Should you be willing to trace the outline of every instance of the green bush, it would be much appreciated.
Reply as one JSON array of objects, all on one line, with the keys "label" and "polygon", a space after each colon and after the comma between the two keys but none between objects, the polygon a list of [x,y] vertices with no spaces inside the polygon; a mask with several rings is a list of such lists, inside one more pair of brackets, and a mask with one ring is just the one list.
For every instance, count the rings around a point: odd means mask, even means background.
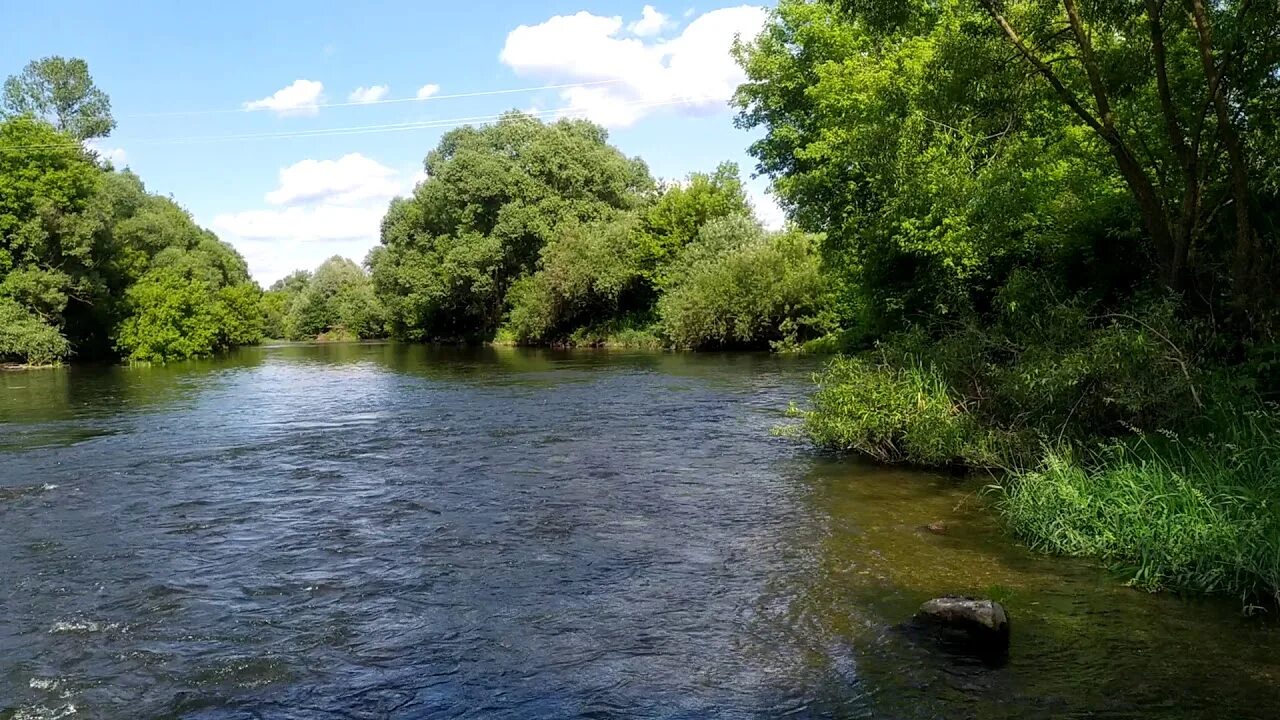
[{"label": "green bush", "polygon": [[746,348],[793,347],[834,330],[836,324],[833,288],[822,270],[817,251],[818,237],[796,232],[765,234],[751,221],[731,218],[707,224],[698,240],[684,249],[675,264],[657,307],[661,331],[674,346],[686,348]]},{"label": "green bush", "polygon": [[119,351],[133,362],[163,362],[208,356],[231,347],[259,342],[262,337],[262,318],[259,289],[255,284],[245,283],[219,288],[202,279],[173,268],[158,268],[148,273],[128,290],[125,298],[129,314],[116,330],[116,344]]},{"label": "green bush", "polygon": [[506,329],[517,342],[523,344],[564,344],[575,331],[645,308],[651,303],[652,289],[645,275],[646,248],[641,240],[639,223],[634,215],[620,214],[605,221],[588,224],[569,222],[564,224],[556,238],[541,249],[539,271],[515,282],[506,297],[511,308]]},{"label": "green bush", "polygon": [[27,364],[38,365],[55,363],[69,356],[71,347],[65,337],[55,328],[45,323],[11,299],[0,297],[0,360],[20,361]]},{"label": "green bush", "polygon": [[833,360],[817,378],[818,387],[812,398],[812,409],[800,413],[806,434],[816,445],[843,452],[855,452],[882,462],[910,462],[921,465],[982,464],[988,457],[980,428],[936,371],[922,366],[899,368],[873,364],[863,359],[840,357]]},{"label": "green bush", "polygon": [[384,337],[385,312],[374,291],[372,280],[360,266],[346,258],[334,256],[322,263],[314,273],[297,272],[273,285],[266,306],[269,310],[277,305],[287,305],[277,327],[288,340],[314,339],[322,335],[366,339]]},{"label": "green bush", "polygon": [[1000,486],[998,506],[1012,530],[1037,549],[1060,554],[1099,557],[1127,575],[1133,585],[1150,590],[1164,589],[1236,594],[1246,601],[1267,597],[1280,601],[1280,423],[1280,417],[1273,412],[1236,413],[1217,422],[1216,435],[1184,440],[1172,433],[1148,435],[1124,442],[1116,441],[1093,453],[1062,448],[1048,452],[1040,467],[1016,475]]}]

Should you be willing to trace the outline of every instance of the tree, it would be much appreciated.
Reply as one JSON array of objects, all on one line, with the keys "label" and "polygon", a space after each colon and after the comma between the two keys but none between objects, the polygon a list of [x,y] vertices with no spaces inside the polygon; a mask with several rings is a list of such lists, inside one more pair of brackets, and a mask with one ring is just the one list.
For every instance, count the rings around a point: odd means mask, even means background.
[{"label": "tree", "polygon": [[287,298],[289,303],[283,322],[284,335],[290,339],[312,339],[330,333],[337,333],[363,339],[383,337],[384,313],[374,291],[369,275],[354,261],[335,255],[322,263],[314,273],[298,271],[277,282],[271,292]]},{"label": "tree", "polygon": [[[1260,291],[1272,249],[1263,247],[1256,225],[1256,192],[1250,178],[1259,163],[1248,156],[1252,133],[1263,126],[1257,121],[1280,110],[1275,94],[1280,85],[1275,66],[1280,43],[1280,14],[1274,2],[1241,0],[1206,4],[1203,0],[1142,0],[1113,7],[1068,1],[1007,3],[983,0],[979,3],[1017,53],[1050,87],[1074,117],[1102,140],[1135,201],[1155,250],[1161,279],[1168,286],[1186,290],[1197,268],[1191,266],[1197,256],[1208,254],[1230,259],[1231,278],[1238,301],[1249,304]],[[1212,245],[1216,231],[1231,235],[1230,249],[1220,253]],[[1219,212],[1229,208],[1233,227],[1219,221]]]},{"label": "tree", "polygon": [[370,257],[376,289],[386,306],[392,331],[404,340],[491,340],[506,311],[508,289],[520,278],[535,271],[543,247],[559,235],[559,228],[570,222],[592,223],[641,206],[653,193],[653,182],[641,160],[628,158],[607,143],[607,133],[599,126],[578,119],[545,123],[521,113],[509,113],[492,126],[459,128],[446,134],[424,162],[429,178],[418,186],[412,197],[394,200],[382,224],[382,250]]},{"label": "tree", "polygon": [[85,60],[53,56],[30,62],[19,75],[10,76],[4,84],[3,101],[4,115],[9,116],[28,114],[46,121],[80,141],[107,136],[115,126],[108,95],[94,85]]},{"label": "tree", "polygon": [[672,183],[663,188],[660,197],[645,211],[645,230],[650,240],[651,272],[659,282],[664,273],[664,266],[671,261],[679,250],[694,240],[705,224],[716,219],[734,216],[750,216],[752,212],[740,179],[738,166],[730,162],[722,163],[713,173],[693,173],[682,183]]},{"label": "tree", "polygon": [[767,233],[750,217],[738,216],[714,220],[703,227],[698,238],[685,247],[673,265],[672,275],[657,305],[660,331],[674,346],[690,348],[765,348],[778,345],[792,347],[836,330],[835,301],[831,279],[823,272],[818,251],[819,238],[799,232]]}]

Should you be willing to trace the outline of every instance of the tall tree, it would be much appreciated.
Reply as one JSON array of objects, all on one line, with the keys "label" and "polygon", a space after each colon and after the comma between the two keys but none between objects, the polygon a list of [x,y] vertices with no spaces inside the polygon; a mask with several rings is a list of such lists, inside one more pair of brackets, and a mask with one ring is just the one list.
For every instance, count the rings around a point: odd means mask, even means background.
[{"label": "tall tree", "polygon": [[106,136],[115,128],[109,96],[96,86],[83,59],[52,56],[30,62],[20,74],[11,76],[4,82],[3,99],[3,110],[6,117],[29,114],[44,120],[81,141]]}]

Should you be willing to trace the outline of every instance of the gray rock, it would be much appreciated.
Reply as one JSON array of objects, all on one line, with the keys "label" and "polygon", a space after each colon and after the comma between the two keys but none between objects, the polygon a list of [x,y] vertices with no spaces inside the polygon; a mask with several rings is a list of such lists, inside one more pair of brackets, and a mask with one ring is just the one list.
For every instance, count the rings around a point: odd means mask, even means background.
[{"label": "gray rock", "polygon": [[992,600],[966,597],[948,596],[933,599],[924,603],[917,612],[915,618],[917,622],[943,631],[951,644],[959,642],[968,644],[973,651],[983,654],[1007,652],[1010,636],[1009,616],[1001,604]]}]

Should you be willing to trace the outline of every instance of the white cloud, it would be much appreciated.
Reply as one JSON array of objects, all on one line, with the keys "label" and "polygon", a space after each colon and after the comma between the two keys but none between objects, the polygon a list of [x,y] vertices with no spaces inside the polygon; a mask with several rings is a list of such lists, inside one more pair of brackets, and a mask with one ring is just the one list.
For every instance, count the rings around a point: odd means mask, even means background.
[{"label": "white cloud", "polygon": [[245,110],[269,110],[282,115],[314,115],[318,113],[318,105],[323,99],[323,84],[318,81],[298,79],[288,86],[279,90],[270,96],[258,100],[245,102],[243,106]]},{"label": "white cloud", "polygon": [[673,24],[667,15],[658,11],[651,5],[644,5],[642,12],[642,18],[627,25],[628,31],[637,36],[646,37],[657,35],[669,26]]},{"label": "white cloud", "polygon": [[127,166],[127,153],[123,148],[102,146],[98,140],[89,140],[84,143],[86,148],[96,153],[100,158],[109,162],[115,169],[122,169]]},{"label": "white cloud", "polygon": [[366,88],[362,86],[352,91],[348,97],[349,102],[364,103],[374,103],[386,97],[389,92],[389,86],[385,85],[374,85]]},{"label": "white cloud", "polygon": [[427,84],[418,89],[416,96],[419,99],[425,99],[436,95],[441,89],[438,84],[430,83],[432,84]]},{"label": "white cloud", "polygon": [[688,112],[722,109],[745,77],[729,53],[735,37],[755,38],[769,16],[763,7],[745,5],[711,11],[693,19],[675,39],[649,41],[620,35],[624,29],[623,18],[599,16],[584,11],[570,16],[555,16],[536,26],[521,25],[509,33],[499,59],[518,73],[544,77],[556,82],[619,81],[605,85],[565,89],[562,94],[571,115],[582,115],[612,127],[628,126],[664,105],[678,104]]},{"label": "white cloud", "polygon": [[424,177],[422,172],[400,172],[358,153],[351,153],[334,160],[306,159],[279,170],[279,186],[264,196],[266,203],[274,207],[219,214],[213,218],[212,227],[225,239],[231,241],[245,257],[255,278],[265,285],[298,268],[312,269],[326,258],[336,253],[360,261],[379,240],[381,221],[391,198],[408,192]]},{"label": "white cloud", "polygon": [[271,205],[287,205],[325,203],[344,205],[358,204],[371,200],[387,200],[403,190],[403,185],[395,170],[358,153],[351,153],[334,160],[322,160],[306,159],[279,170],[279,187],[264,197]]}]

